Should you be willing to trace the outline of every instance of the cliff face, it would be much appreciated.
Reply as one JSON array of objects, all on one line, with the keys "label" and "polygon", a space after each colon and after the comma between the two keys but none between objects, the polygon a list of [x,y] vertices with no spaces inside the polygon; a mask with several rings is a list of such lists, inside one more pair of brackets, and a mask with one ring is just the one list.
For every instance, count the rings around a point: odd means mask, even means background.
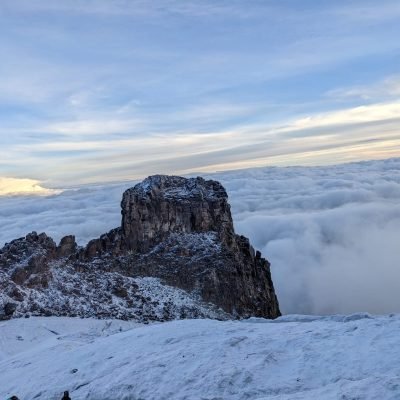
[{"label": "cliff face", "polygon": [[222,241],[230,238],[233,234],[233,224],[226,192],[222,185],[215,181],[206,181],[200,177],[189,179],[173,176],[173,177],[157,175],[148,178],[138,185],[124,193],[121,205],[122,211],[122,231],[129,249],[136,251],[147,251],[150,247],[159,242],[172,233],[185,233],[218,232]]},{"label": "cliff face", "polygon": [[280,315],[278,302],[274,290],[268,262],[255,252],[246,238],[235,234],[226,191],[218,182],[195,178],[190,179],[158,175],[150,177],[124,193],[121,204],[122,220],[121,226],[91,241],[83,248],[78,247],[73,236],[64,237],[58,246],[46,235],[33,233],[7,244],[0,252],[0,318],[28,315],[72,315],[137,319],[141,321],[204,317],[222,319],[254,316],[272,318]]}]

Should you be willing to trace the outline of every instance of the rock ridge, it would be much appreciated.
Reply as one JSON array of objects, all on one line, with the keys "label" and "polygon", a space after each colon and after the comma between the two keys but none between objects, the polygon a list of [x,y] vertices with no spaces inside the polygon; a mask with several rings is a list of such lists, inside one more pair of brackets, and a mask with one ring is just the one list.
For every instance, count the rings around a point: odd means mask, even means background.
[{"label": "rock ridge", "polygon": [[280,315],[279,306],[272,282],[269,262],[253,249],[248,239],[235,233],[227,193],[219,182],[200,178],[185,178],[176,176],[154,175],[124,192],[121,203],[121,226],[92,240],[84,247],[79,247],[72,235],[63,237],[58,245],[44,233],[33,232],[4,246],[0,251],[0,319],[33,315],[56,315],[107,318],[135,319],[139,321],[166,320],[180,318],[215,318],[219,319],[257,317],[274,318]]}]

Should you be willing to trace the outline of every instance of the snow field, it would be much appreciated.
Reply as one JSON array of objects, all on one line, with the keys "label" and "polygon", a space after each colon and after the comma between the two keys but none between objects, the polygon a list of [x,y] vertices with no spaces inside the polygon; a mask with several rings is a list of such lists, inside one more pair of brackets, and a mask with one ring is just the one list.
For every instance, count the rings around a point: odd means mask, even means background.
[{"label": "snow field", "polygon": [[400,315],[372,317],[365,313],[349,316],[316,317],[298,316],[285,316],[274,321],[258,319],[241,321],[189,320],[174,321],[159,324],[141,325],[130,322],[55,317],[20,319],[0,322],[0,399],[16,394],[22,399],[60,399],[64,390],[69,390],[72,400],[106,400],[110,399],[129,400],[189,400],[250,399],[254,400],[347,399],[400,399]]}]

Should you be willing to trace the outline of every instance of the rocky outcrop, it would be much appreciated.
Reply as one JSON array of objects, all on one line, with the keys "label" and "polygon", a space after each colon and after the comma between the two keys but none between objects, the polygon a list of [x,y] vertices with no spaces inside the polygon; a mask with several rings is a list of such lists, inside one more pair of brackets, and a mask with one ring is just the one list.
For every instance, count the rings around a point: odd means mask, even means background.
[{"label": "rocky outcrop", "polygon": [[172,176],[155,175],[123,193],[121,205],[122,221],[121,226],[91,241],[83,248],[77,246],[74,236],[65,236],[57,246],[52,239],[43,234],[33,233],[7,244],[0,252],[0,318],[28,315],[71,315],[136,319],[140,321],[206,317],[223,319],[255,316],[259,317],[274,318],[280,315],[279,307],[272,282],[269,263],[259,253],[254,251],[247,238],[235,234],[227,194],[221,183],[197,177],[189,179]]},{"label": "rocky outcrop", "polygon": [[62,238],[58,247],[57,248],[57,255],[60,257],[64,257],[69,256],[75,253],[77,249],[77,244],[75,240],[75,236],[71,235]]},{"label": "rocky outcrop", "polygon": [[128,249],[135,251],[146,251],[172,233],[185,233],[218,232],[221,240],[230,246],[234,230],[226,192],[220,183],[212,180],[207,181],[201,178],[186,179],[182,177],[157,175],[148,178],[138,185],[124,193],[121,205],[122,211],[122,233]]}]

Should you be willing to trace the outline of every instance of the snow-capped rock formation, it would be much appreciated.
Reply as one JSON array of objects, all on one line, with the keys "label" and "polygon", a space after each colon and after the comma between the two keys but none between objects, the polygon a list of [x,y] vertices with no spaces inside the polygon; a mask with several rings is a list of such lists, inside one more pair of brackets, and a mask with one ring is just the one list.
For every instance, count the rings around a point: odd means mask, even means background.
[{"label": "snow-capped rock formation", "polygon": [[122,211],[122,232],[127,241],[128,247],[133,250],[147,251],[153,245],[160,242],[172,232],[182,233],[218,232],[221,240],[231,246],[234,230],[226,192],[220,183],[213,181],[206,181],[202,178],[188,179],[180,177],[158,176],[148,177],[144,182],[125,192],[121,203]]},{"label": "snow-capped rock formation", "polygon": [[0,319],[30,315],[46,315],[133,319],[141,321],[201,317],[224,319],[254,316],[272,318],[280,315],[278,302],[274,290],[268,262],[252,248],[247,238],[235,234],[226,191],[217,181],[207,181],[201,178],[186,178],[156,175],[148,178],[124,193],[122,201],[122,226],[111,231],[89,242],[86,247],[78,247],[73,236],[64,237],[58,245],[44,233],[39,235],[35,232],[6,244],[0,252]]}]

